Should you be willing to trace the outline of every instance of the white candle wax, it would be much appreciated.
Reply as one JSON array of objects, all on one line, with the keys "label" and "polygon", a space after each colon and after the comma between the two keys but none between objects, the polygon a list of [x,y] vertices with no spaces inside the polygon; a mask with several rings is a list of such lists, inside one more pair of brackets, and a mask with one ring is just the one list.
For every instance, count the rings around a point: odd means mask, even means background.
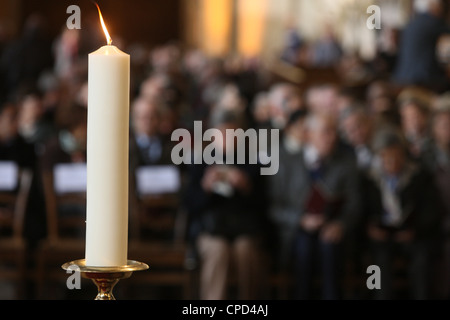
[{"label": "white candle wax", "polygon": [[126,265],[127,261],[128,233],[128,172],[129,132],[129,99],[130,77],[130,57],[114,46],[107,45],[89,55],[88,96],[88,131],[87,154],[87,192],[86,265],[90,266],[111,267]]}]

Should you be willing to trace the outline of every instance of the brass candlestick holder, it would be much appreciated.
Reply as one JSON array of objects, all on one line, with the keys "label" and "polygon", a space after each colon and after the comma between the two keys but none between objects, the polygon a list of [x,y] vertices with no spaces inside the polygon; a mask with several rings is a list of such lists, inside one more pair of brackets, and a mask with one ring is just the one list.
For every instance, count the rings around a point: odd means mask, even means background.
[{"label": "brass candlestick holder", "polygon": [[113,287],[120,281],[118,280],[129,278],[133,272],[146,270],[149,268],[147,264],[131,260],[126,261],[128,265],[116,267],[96,267],[86,266],[86,262],[85,259],[81,259],[65,263],[62,267],[65,270],[77,271],[80,272],[82,277],[87,279],[91,279],[97,287],[98,293],[95,300],[115,300],[113,293]]}]

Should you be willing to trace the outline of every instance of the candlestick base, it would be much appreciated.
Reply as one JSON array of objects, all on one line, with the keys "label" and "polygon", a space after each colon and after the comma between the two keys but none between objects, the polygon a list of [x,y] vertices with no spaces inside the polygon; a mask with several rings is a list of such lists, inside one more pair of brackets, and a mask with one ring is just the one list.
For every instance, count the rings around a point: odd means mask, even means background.
[{"label": "candlestick base", "polygon": [[113,287],[120,281],[118,280],[129,278],[133,272],[146,270],[149,268],[147,264],[129,259],[126,266],[112,267],[96,267],[86,266],[86,262],[85,259],[80,259],[63,264],[61,269],[76,271],[80,272],[81,276],[87,279],[91,279],[97,287],[98,293],[95,300],[115,300],[113,293]]}]

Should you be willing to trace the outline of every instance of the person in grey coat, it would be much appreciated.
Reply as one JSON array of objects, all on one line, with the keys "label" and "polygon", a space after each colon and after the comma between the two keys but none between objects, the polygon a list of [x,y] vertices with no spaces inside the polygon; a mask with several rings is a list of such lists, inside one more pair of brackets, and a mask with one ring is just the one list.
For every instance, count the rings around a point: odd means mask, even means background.
[{"label": "person in grey coat", "polygon": [[271,177],[270,185],[270,217],[276,228],[279,239],[279,247],[278,266],[282,271],[292,265],[295,279],[295,299],[307,299],[312,298],[311,293],[314,274],[314,269],[322,272],[322,299],[339,299],[339,291],[340,247],[345,234],[354,226],[359,211],[358,183],[355,159],[349,153],[338,146],[336,120],[325,115],[311,114],[306,121],[307,143],[300,153],[290,153],[284,148],[280,148],[280,165],[278,174]]}]

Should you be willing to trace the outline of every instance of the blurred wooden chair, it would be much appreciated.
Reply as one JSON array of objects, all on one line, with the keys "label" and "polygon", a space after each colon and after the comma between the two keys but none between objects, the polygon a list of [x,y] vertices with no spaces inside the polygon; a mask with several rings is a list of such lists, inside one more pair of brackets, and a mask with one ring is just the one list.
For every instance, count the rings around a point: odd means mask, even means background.
[{"label": "blurred wooden chair", "polygon": [[61,265],[69,261],[83,258],[85,254],[85,221],[86,217],[85,213],[86,205],[86,164],[62,164],[56,166],[52,172],[43,172],[42,177],[46,206],[46,214],[47,236],[39,245],[36,252],[36,296],[41,299],[45,296],[44,292],[47,284],[65,279],[69,276],[61,269]]},{"label": "blurred wooden chair", "polygon": [[12,280],[17,284],[15,296],[19,299],[23,297],[26,277],[26,242],[23,236],[24,221],[33,175],[30,170],[21,170],[13,163],[9,163],[3,162],[1,172],[0,194],[0,227],[1,231],[0,238],[0,279],[8,280]]},{"label": "blurred wooden chair", "polygon": [[130,180],[130,225],[129,258],[147,263],[151,267],[148,271],[134,274],[131,280],[135,283],[148,286],[149,290],[155,289],[174,288],[179,295],[175,298],[191,299],[191,274],[185,265],[187,248],[185,236],[187,221],[187,216],[184,210],[180,209],[179,192],[181,181],[180,173],[176,167],[156,167],[139,168]]}]

